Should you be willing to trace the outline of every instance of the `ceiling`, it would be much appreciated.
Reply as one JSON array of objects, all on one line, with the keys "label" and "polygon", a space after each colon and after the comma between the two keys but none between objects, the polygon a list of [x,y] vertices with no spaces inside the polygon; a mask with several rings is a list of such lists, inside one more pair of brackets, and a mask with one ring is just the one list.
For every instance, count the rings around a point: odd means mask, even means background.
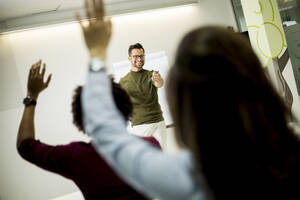
[{"label": "ceiling", "polygon": [[[61,11],[73,9],[83,8],[83,5],[84,1],[82,0],[52,0],[48,1],[44,0],[1,0],[0,3],[0,21],[4,21],[15,18],[22,17],[34,14],[49,12],[56,11]],[[104,0],[105,4],[116,3],[120,3],[118,2],[126,1],[124,0]]]},{"label": "ceiling", "polygon": [[[82,14],[84,13],[84,0],[52,0],[48,1],[44,0],[0,0],[0,34],[3,33],[41,26],[67,22],[74,21],[74,13],[78,12]],[[146,10],[181,5],[194,3],[198,3],[199,0],[104,0],[105,7],[108,15],[122,14],[125,13]]]},{"label": "ceiling", "polygon": [[[83,8],[84,0],[52,0],[48,1],[44,0],[0,0],[0,22],[22,17],[38,14],[52,12],[57,11],[78,10]],[[153,0],[104,0],[105,5],[111,7],[115,5],[122,5],[125,3],[129,3],[133,6],[145,4],[145,6],[149,6],[150,2],[161,2],[162,6],[167,3],[170,4],[171,0],[159,0],[161,1]],[[191,2],[190,0],[173,0],[173,2],[178,3]]]},{"label": "ceiling", "polygon": [[0,3],[0,21],[3,21],[8,20],[14,18],[21,17],[29,15],[36,13],[45,12],[54,10],[60,6],[59,10],[60,9],[67,9],[75,7],[80,7],[83,1],[79,0],[53,0],[49,1],[41,0],[1,0]]}]

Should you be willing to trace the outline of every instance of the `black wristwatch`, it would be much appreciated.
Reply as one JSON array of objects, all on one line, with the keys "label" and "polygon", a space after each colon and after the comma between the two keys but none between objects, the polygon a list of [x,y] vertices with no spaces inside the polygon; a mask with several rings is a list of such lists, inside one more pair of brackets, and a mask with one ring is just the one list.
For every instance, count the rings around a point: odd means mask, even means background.
[{"label": "black wristwatch", "polygon": [[30,105],[35,106],[37,102],[35,101],[37,100],[32,99],[32,98],[28,96],[24,98],[23,103],[25,106],[25,107],[32,106]]}]

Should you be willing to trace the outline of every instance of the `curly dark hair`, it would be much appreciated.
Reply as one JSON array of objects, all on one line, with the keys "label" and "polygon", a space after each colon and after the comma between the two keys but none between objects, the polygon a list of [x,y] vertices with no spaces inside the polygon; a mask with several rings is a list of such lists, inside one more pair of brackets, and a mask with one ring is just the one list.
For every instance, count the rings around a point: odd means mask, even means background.
[{"label": "curly dark hair", "polygon": [[[133,106],[129,96],[125,90],[121,88],[120,84],[117,83],[112,80],[112,89],[114,100],[118,109],[119,109],[126,121],[128,121],[131,116]],[[77,86],[74,90],[74,92],[72,100],[72,105],[71,103],[72,108],[73,124],[77,127],[80,132],[81,130],[84,134],[85,132],[83,122],[83,113],[81,105],[81,100],[82,86]]]}]

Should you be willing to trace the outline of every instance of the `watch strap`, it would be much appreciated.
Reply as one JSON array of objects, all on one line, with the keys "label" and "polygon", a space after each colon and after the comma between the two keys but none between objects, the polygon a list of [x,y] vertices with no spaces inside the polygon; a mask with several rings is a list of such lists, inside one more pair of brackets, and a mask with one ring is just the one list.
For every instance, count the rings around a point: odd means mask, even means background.
[{"label": "watch strap", "polygon": [[32,106],[30,105],[35,106],[37,103],[37,101],[29,96],[25,97],[23,100],[23,104],[26,106],[24,107]]}]

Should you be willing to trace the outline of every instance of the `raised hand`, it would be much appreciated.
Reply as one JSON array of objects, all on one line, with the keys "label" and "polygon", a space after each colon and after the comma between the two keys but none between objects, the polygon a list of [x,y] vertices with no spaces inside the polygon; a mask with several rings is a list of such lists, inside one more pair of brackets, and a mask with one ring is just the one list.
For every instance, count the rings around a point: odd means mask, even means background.
[{"label": "raised hand", "polygon": [[36,63],[32,65],[28,76],[27,91],[27,95],[34,99],[38,99],[37,98],[41,91],[42,91],[46,88],[47,88],[51,80],[52,75],[50,74],[48,77],[46,82],[44,82],[44,77],[46,69],[46,65],[44,62],[41,73],[40,70],[42,62],[41,60]]},{"label": "raised hand", "polygon": [[106,59],[106,53],[110,40],[112,33],[112,27],[111,20],[108,18],[104,19],[105,12],[104,9],[104,5],[102,0],[85,0],[85,11],[87,16],[89,20],[87,24],[88,25],[84,25],[81,20],[79,13],[76,14],[77,19],[82,29],[85,40],[87,47],[90,51],[91,57],[99,57],[104,60]]}]

